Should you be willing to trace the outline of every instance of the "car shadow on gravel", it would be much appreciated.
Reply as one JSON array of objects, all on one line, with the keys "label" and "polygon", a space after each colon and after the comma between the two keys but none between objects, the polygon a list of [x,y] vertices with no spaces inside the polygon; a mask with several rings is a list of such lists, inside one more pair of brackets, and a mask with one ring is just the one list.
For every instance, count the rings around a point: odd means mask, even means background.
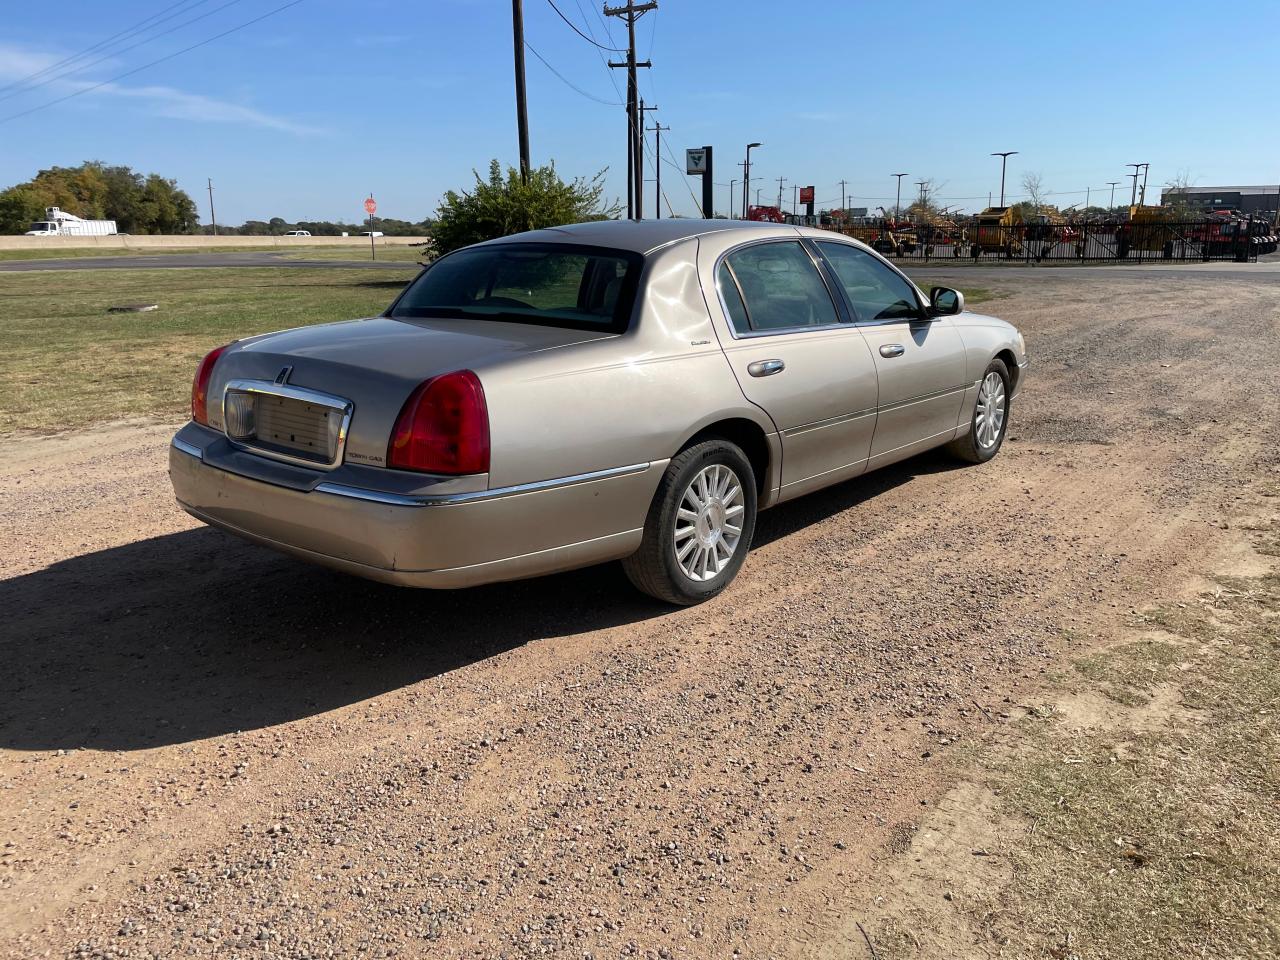
[{"label": "car shadow on gravel", "polygon": [[[329,711],[476,663],[537,640],[559,639],[567,644],[578,634],[668,615],[672,609],[635,592],[616,563],[533,580],[448,592],[409,590],[356,579],[297,561],[204,527],[70,558],[35,573],[0,581],[0,747],[28,751],[62,749],[137,750],[184,743],[233,732],[260,729]],[[953,467],[947,458],[927,455],[764,512],[757,529],[756,546],[773,542],[919,476]],[[449,704],[426,704],[422,709],[448,713]]]}]

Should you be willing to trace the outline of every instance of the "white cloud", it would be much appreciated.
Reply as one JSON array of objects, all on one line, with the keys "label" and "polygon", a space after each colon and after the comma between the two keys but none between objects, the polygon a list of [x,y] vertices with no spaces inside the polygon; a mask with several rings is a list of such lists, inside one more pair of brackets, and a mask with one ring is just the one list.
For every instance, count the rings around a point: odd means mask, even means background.
[{"label": "white cloud", "polygon": [[[91,79],[53,79],[58,71],[54,70],[34,79],[32,83],[51,81],[38,89],[16,95],[17,90],[0,90],[0,97],[10,98],[0,109],[0,114],[14,113],[82,90],[85,97],[102,95],[129,99],[148,104],[152,115],[198,123],[218,123],[265,128],[304,136],[325,133],[323,129],[291,120],[242,104],[163,85],[136,86],[102,82]],[[0,86],[17,82],[64,59],[64,55],[44,52],[0,43]]]},{"label": "white cloud", "polygon": [[301,135],[313,135],[326,132],[322,129],[263,112],[251,107],[198,94],[189,93],[166,86],[127,87],[116,84],[105,84],[92,92],[148,101],[153,105],[155,114],[164,117],[202,123],[226,123],[260,127]]}]

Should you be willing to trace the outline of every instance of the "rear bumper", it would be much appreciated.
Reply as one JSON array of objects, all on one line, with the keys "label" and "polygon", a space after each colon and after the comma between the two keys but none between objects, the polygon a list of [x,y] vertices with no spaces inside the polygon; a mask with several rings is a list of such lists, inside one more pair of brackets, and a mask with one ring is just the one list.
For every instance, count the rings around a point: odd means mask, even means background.
[{"label": "rear bumper", "polygon": [[455,588],[540,575],[625,557],[639,547],[644,520],[666,462],[647,463],[517,487],[433,496],[409,496],[322,482],[310,489],[295,489],[232,472],[205,461],[201,447],[180,434],[170,448],[170,476],[179,505],[197,519],[252,541],[319,564],[378,581],[416,587]]}]

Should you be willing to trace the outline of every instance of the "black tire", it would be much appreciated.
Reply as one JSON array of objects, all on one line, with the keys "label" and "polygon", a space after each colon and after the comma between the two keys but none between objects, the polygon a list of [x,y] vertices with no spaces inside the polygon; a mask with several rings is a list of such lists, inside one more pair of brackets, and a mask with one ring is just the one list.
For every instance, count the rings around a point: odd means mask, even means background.
[{"label": "black tire", "polygon": [[[757,498],[755,475],[748,459],[739,447],[723,439],[709,439],[685,449],[670,462],[656,492],[647,516],[642,543],[636,553],[622,561],[627,576],[640,591],[670,604],[688,606],[706,601],[720,593],[735,577],[749,550],[756,522]],[[694,580],[682,569],[676,555],[675,530],[678,510],[686,491],[701,472],[712,464],[727,467],[735,474],[742,492],[743,506],[740,537],[725,567],[713,577],[703,581]]]},{"label": "black tire", "polygon": [[964,435],[947,445],[947,449],[955,456],[964,461],[975,464],[985,463],[995,457],[1002,445],[1007,432],[1011,413],[1011,379],[1009,371],[1005,363],[998,359],[993,359],[985,370],[979,383],[983,383],[990,374],[995,373],[1001,378],[1004,392],[1004,415],[998,432],[993,443],[984,446],[979,439],[979,429],[977,415],[977,396],[969,418],[968,429]]}]

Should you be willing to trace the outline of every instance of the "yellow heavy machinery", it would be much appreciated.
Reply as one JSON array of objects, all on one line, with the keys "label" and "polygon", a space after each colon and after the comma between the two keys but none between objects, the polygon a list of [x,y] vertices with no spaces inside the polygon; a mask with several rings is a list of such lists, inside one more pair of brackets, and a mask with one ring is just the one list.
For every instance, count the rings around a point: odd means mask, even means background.
[{"label": "yellow heavy machinery", "polygon": [[1129,208],[1128,222],[1120,227],[1117,237],[1118,243],[1126,250],[1161,251],[1172,241],[1176,239],[1174,229],[1165,225],[1176,219],[1175,212],[1171,207],[1134,205]]},{"label": "yellow heavy machinery", "polygon": [[1001,251],[1007,256],[1012,256],[1017,239],[1017,227],[1023,223],[1021,208],[1010,206],[1004,207],[989,207],[976,215],[972,240],[974,245],[973,255],[977,257],[987,252]]}]

